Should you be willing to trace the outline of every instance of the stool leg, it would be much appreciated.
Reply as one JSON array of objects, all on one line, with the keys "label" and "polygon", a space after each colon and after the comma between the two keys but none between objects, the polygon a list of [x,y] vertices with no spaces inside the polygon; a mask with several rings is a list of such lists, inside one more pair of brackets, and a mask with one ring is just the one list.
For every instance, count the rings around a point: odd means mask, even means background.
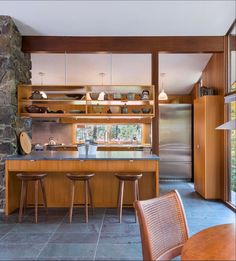
[{"label": "stool leg", "polygon": [[124,181],[122,181],[124,180],[120,181],[120,185],[119,198],[119,223],[121,223],[122,219],[122,213],[123,201],[124,185]]},{"label": "stool leg", "polygon": [[88,222],[88,182],[86,179],[84,182],[84,191],[85,195],[84,193],[85,201],[85,220],[87,224]]},{"label": "stool leg", "polygon": [[39,182],[37,179],[35,182],[35,223],[37,223],[38,219],[38,186]]},{"label": "stool leg", "polygon": [[139,181],[137,179],[136,186],[137,196],[137,200],[139,200]]},{"label": "stool leg", "polygon": [[74,200],[75,186],[75,182],[73,179],[71,182],[71,202],[69,214],[69,221],[71,224],[72,220],[73,210]]},{"label": "stool leg", "polygon": [[46,211],[47,216],[48,214],[47,202],[45,189],[43,180],[40,179],[40,183],[41,187],[43,200],[45,209]]},{"label": "stool leg", "polygon": [[88,186],[89,194],[90,202],[90,206],[92,210],[92,214],[94,214],[94,209],[93,204],[92,193],[89,179],[88,182]]},{"label": "stool leg", "polygon": [[21,193],[20,204],[19,215],[18,220],[20,224],[22,220],[22,216],[23,210],[24,202],[26,190],[26,181],[22,180],[21,185]]},{"label": "stool leg", "polygon": [[[134,182],[134,201],[138,200],[138,182],[136,179]],[[134,212],[135,210],[135,224],[137,221],[137,213],[135,208]]]},{"label": "stool leg", "polygon": [[26,181],[25,186],[25,193],[24,206],[24,211],[23,209],[24,214],[25,214],[27,206],[27,196],[28,192],[27,194],[28,188],[28,184]]}]

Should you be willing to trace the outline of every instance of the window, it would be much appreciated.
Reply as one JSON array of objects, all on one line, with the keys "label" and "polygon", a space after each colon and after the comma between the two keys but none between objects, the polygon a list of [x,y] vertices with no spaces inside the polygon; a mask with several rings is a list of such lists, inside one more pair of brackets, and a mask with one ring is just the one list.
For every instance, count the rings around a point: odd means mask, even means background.
[{"label": "window", "polygon": [[95,141],[93,142],[102,143],[106,142],[113,143],[141,143],[142,141],[142,124],[105,124],[97,125],[91,124],[88,124],[84,125],[77,125],[76,130],[76,142],[79,143],[83,142],[87,139]]},{"label": "window", "polygon": [[[236,130],[230,130],[228,133],[228,145],[229,143],[228,150],[228,201],[235,206],[236,206]],[[231,93],[236,91],[236,25],[234,22],[234,24],[231,31],[228,36],[228,92]],[[228,117],[230,121],[236,119],[236,101],[234,101],[228,104],[229,108],[229,113]]]}]

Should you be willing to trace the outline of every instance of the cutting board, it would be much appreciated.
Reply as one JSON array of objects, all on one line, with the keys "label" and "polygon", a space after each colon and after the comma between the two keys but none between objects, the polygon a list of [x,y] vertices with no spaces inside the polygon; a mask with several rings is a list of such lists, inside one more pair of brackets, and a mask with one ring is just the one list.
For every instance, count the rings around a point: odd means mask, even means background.
[{"label": "cutting board", "polygon": [[29,136],[26,132],[21,132],[19,136],[20,148],[22,153],[25,154],[30,154],[31,152],[32,146],[31,142],[31,138]]}]

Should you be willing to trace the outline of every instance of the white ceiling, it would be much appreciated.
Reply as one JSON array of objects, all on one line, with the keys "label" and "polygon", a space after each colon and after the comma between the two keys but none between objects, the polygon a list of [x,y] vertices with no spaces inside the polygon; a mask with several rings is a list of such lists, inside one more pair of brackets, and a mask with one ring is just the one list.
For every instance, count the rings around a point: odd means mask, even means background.
[{"label": "white ceiling", "polygon": [[[118,84],[127,84],[134,85],[136,84],[151,85],[151,58],[150,54],[70,54],[32,54],[32,84],[41,84],[41,77],[39,76],[39,72],[46,73],[43,77],[43,84]],[[207,64],[212,54],[160,54],[159,61],[159,69],[160,73],[166,73],[164,81],[164,88],[167,94],[187,94],[191,91],[193,84],[197,82],[200,77],[201,73]],[[99,73],[105,73],[103,80],[99,74]],[[159,85],[161,90],[161,79]]]},{"label": "white ceiling", "polygon": [[[163,84],[164,84],[164,88],[167,94],[188,94],[192,90],[193,86],[199,79],[202,71],[203,71],[212,55],[213,54],[161,54],[159,57],[159,73],[166,73]],[[162,82],[162,78],[160,77],[159,85],[161,90]]]},{"label": "white ceiling", "polygon": [[198,1],[192,1],[188,0],[182,1],[123,1],[118,1],[0,1],[0,15],[7,15],[12,16],[22,35],[49,35],[53,36],[57,35],[66,36],[157,36],[184,36],[225,35],[225,34],[235,18],[236,1],[232,0]]}]

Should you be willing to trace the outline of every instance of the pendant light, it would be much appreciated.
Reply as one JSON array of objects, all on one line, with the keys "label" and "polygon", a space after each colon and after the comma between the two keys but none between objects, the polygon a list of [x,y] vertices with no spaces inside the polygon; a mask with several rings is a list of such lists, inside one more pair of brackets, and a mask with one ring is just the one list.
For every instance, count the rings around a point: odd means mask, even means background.
[{"label": "pendant light", "polygon": [[168,100],[168,97],[164,90],[164,78],[166,74],[167,73],[161,73],[160,75],[162,79],[162,89],[160,93],[159,92],[158,100]]}]

